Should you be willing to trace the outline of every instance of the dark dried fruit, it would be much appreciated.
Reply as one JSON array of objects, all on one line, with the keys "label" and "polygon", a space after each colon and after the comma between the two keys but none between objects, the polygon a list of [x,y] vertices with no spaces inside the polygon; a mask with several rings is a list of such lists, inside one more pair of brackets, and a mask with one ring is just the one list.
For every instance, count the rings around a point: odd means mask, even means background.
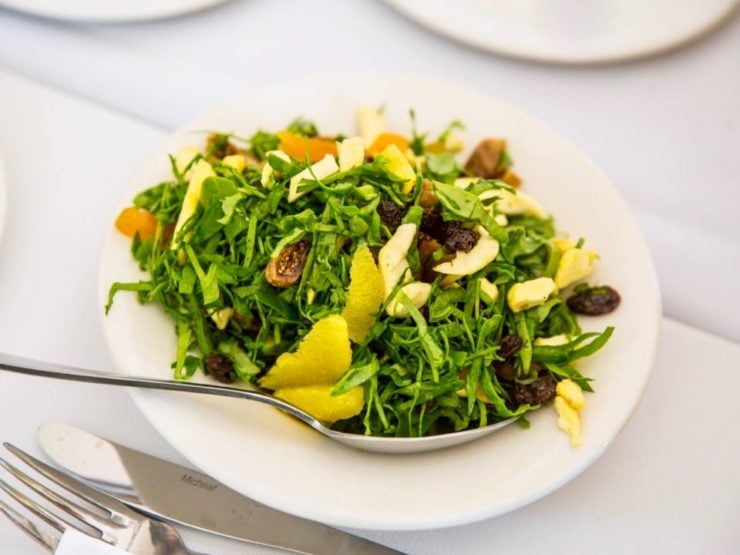
[{"label": "dark dried fruit", "polygon": [[422,268],[435,263],[432,256],[435,252],[441,248],[441,246],[439,242],[431,236],[423,232],[419,232],[417,235],[417,247]]},{"label": "dark dried fruit", "polygon": [[250,337],[256,337],[262,326],[261,316],[252,314],[251,316],[247,317],[237,312],[235,312],[232,318]]},{"label": "dark dried fruit", "polygon": [[511,169],[512,168],[507,168],[501,176],[500,179],[509,185],[516,188],[521,187],[522,181],[518,174]]},{"label": "dark dried fruit", "polygon": [[480,236],[476,231],[468,229],[462,226],[461,222],[453,221],[444,222],[441,231],[441,235],[440,239],[444,242],[444,246],[451,251],[455,252],[459,251],[468,252],[475,246]]},{"label": "dark dried fruit", "polygon": [[420,207],[427,209],[432,208],[439,203],[439,199],[434,191],[432,183],[428,180],[424,180],[422,186],[422,191],[420,195],[419,201]]},{"label": "dark dried fruit", "polygon": [[592,287],[576,293],[567,299],[567,305],[573,312],[586,315],[600,315],[609,313],[615,310],[620,304],[621,298],[618,292],[610,286],[601,286],[597,287]]},{"label": "dark dried fruit", "polygon": [[465,228],[461,222],[457,221],[444,221],[441,211],[432,209],[425,209],[420,226],[421,231],[429,235],[441,243],[449,250],[453,252],[459,251],[468,252],[473,248],[479,239],[479,235],[476,231]]},{"label": "dark dried fruit", "polygon": [[520,350],[523,344],[521,337],[517,335],[510,334],[503,337],[500,344],[499,356],[505,359],[510,358]]},{"label": "dark dried fruit", "polygon": [[556,382],[549,373],[545,373],[533,382],[529,384],[513,383],[510,389],[511,396],[516,406],[525,404],[534,405],[543,404],[548,402],[554,398],[556,393]]},{"label": "dark dried fruit", "polygon": [[506,141],[499,139],[485,139],[480,142],[471,155],[465,166],[465,170],[474,176],[480,177],[486,179],[493,179],[501,177],[505,172],[505,168],[500,167],[501,158],[506,149]]},{"label": "dark dried fruit", "polygon": [[311,244],[309,241],[300,241],[300,242],[288,245],[282,249],[278,255],[270,260],[266,268],[266,278],[269,283],[275,287],[286,288],[294,285],[299,282]]},{"label": "dark dried fruit", "polygon": [[238,149],[229,139],[228,135],[214,133],[209,136],[207,140],[207,151],[212,156],[219,159],[222,159],[227,156],[236,154],[238,153]]},{"label": "dark dried fruit", "polygon": [[502,380],[512,382],[516,380],[517,375],[516,370],[511,360],[505,360],[503,361],[498,361],[494,363],[495,372],[498,378]]},{"label": "dark dried fruit", "polygon": [[205,357],[205,365],[208,372],[213,378],[220,382],[228,384],[234,382],[235,376],[233,365],[230,359],[221,353],[213,352]]},{"label": "dark dried fruit", "polygon": [[407,211],[405,207],[397,205],[397,204],[391,201],[381,200],[377,208],[378,213],[382,222],[393,232],[400,226]]},{"label": "dark dried fruit", "polygon": [[420,230],[436,238],[439,233],[440,228],[444,222],[441,211],[437,209],[424,209],[420,226]]}]

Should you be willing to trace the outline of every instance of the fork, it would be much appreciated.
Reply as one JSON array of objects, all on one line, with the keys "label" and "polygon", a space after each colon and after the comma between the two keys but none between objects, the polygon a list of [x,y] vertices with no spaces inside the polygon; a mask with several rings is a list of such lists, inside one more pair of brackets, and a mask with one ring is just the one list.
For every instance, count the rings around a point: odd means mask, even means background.
[{"label": "fork", "polygon": [[[50,489],[0,456],[0,466],[26,487],[68,515],[66,519],[61,518],[0,478],[0,488],[39,520],[26,519],[0,499],[0,511],[26,533],[52,553],[60,542],[60,536],[43,531],[42,521],[60,534],[73,529],[134,554],[141,555],[199,555],[187,549],[175,528],[168,524],[147,518],[133,511],[112,497],[49,466],[9,443],[3,443],[4,447],[23,463],[58,486],[63,491],[79,498],[100,510],[102,514],[96,514],[65,496]],[[97,532],[92,534],[86,527]]]}]

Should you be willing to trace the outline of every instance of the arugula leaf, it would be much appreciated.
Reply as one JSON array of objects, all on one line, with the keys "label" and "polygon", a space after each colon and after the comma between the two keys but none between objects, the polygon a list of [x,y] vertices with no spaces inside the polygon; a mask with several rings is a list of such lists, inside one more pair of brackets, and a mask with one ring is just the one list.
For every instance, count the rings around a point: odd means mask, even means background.
[{"label": "arugula leaf", "polygon": [[253,362],[242,348],[233,340],[225,340],[219,343],[217,350],[228,357],[232,362],[236,374],[241,380],[248,383],[260,372],[260,368]]},{"label": "arugula leaf", "polygon": [[288,125],[287,130],[292,133],[302,135],[308,137],[313,137],[319,134],[318,130],[316,126],[313,122],[307,120],[301,117],[297,117]]},{"label": "arugula leaf", "polygon": [[482,225],[489,233],[494,238],[500,242],[506,242],[508,238],[507,230],[497,224],[493,218],[483,206],[478,197],[466,191],[447,184],[435,181],[433,184],[436,193],[442,205],[446,211],[454,216],[458,219],[474,221]]},{"label": "arugula leaf", "polygon": [[259,130],[249,139],[252,151],[260,160],[264,160],[267,152],[270,151],[275,150],[279,147],[280,139],[274,134]]}]

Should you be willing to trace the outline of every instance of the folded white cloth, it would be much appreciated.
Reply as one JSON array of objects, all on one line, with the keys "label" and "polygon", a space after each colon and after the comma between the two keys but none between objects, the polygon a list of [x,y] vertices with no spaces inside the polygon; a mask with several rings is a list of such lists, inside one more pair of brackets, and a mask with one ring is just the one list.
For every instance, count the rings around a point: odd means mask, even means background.
[{"label": "folded white cloth", "polygon": [[68,530],[63,536],[55,551],[55,555],[125,555],[129,552],[113,546],[74,530]]}]

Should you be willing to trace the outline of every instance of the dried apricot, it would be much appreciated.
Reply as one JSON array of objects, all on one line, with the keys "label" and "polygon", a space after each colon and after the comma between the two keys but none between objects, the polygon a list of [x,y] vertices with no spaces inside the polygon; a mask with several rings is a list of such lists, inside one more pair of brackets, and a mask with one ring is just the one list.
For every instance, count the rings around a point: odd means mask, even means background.
[{"label": "dried apricot", "polygon": [[141,239],[147,239],[151,237],[155,234],[157,226],[157,220],[150,212],[134,207],[129,207],[122,210],[115,222],[116,228],[126,236],[133,237],[138,233]]},{"label": "dried apricot", "polygon": [[309,161],[313,163],[322,160],[328,153],[337,157],[337,144],[334,140],[314,137],[310,138],[284,131],[276,133],[280,140],[279,148],[295,160],[303,162],[308,157]]}]

